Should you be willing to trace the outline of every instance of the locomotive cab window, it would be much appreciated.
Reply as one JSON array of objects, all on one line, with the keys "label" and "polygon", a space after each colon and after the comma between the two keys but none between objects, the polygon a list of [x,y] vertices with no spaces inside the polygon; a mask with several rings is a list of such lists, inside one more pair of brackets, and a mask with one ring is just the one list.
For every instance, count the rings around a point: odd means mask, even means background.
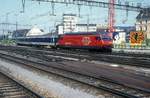
[{"label": "locomotive cab window", "polygon": [[63,40],[63,39],[62,35],[59,39],[59,40]]}]

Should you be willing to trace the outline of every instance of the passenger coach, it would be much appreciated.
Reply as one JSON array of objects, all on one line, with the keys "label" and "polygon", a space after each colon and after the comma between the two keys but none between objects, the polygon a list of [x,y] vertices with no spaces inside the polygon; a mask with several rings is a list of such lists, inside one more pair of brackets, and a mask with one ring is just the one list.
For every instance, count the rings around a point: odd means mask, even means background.
[{"label": "passenger coach", "polygon": [[55,47],[58,39],[58,37],[51,37],[47,36],[45,37],[25,37],[17,38],[16,41],[17,45],[21,45],[32,46],[52,46],[53,47],[54,45]]}]

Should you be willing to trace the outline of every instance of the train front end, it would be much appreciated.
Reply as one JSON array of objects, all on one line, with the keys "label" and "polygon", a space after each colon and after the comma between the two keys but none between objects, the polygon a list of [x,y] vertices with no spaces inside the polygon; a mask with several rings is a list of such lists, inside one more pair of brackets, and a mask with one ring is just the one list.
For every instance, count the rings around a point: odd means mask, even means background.
[{"label": "train front end", "polygon": [[113,47],[113,40],[111,36],[107,33],[103,34],[100,34],[100,39],[101,37],[100,41],[101,41],[99,44],[103,51],[111,52]]}]

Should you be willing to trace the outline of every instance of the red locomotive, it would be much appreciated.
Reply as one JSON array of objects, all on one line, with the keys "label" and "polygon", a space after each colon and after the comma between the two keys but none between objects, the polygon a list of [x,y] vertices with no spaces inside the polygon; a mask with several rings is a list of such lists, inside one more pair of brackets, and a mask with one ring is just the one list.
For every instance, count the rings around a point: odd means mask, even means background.
[{"label": "red locomotive", "polygon": [[58,40],[58,46],[62,48],[62,47],[65,48],[77,48],[81,49],[96,50],[111,51],[112,49],[112,39],[109,35],[108,37],[108,33],[104,32],[106,33],[94,32],[90,32],[88,33],[82,32],[80,33],[68,33],[61,36],[60,37]]}]

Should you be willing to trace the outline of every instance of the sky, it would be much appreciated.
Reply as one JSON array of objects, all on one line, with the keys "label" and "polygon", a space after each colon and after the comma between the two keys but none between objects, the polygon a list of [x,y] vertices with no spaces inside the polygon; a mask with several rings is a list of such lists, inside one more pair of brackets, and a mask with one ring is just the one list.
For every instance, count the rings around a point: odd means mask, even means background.
[{"label": "sky", "polygon": [[[0,3],[0,23],[8,21],[10,23],[16,23],[24,25],[31,25],[29,26],[18,26],[18,28],[30,28],[35,25],[42,29],[43,29],[47,32],[51,31],[51,30],[55,29],[55,25],[61,23],[62,19],[62,15],[63,13],[68,14],[73,13],[71,14],[76,14],[79,16],[78,6],[74,5],[59,4],[55,4],[54,9],[55,16],[53,16],[51,15],[52,11],[52,8],[51,3],[47,3],[43,2],[40,3],[35,1],[27,0],[26,1],[25,8],[25,12],[23,13],[19,13],[23,10],[22,7],[22,0],[1,0]],[[81,23],[87,23],[88,17],[89,15],[89,23],[98,24],[107,24],[108,14],[108,8],[95,7],[81,6],[80,17],[78,18],[78,22]],[[132,12],[134,11],[128,12],[128,18],[125,10],[116,10],[115,13],[115,25],[120,26],[133,26],[135,25],[136,17],[138,13],[139,12]],[[142,6],[150,6],[150,0],[120,0],[122,4],[123,4],[127,1],[129,1],[130,5],[132,2],[135,6],[138,3],[142,3]],[[13,26],[5,27],[4,25],[0,25],[0,30],[1,32],[3,28],[7,28],[11,30],[15,29],[15,26]],[[108,0],[94,0],[97,1],[101,1],[108,2]],[[119,0],[116,0],[117,3]],[[8,14],[8,18],[7,16]]]}]

